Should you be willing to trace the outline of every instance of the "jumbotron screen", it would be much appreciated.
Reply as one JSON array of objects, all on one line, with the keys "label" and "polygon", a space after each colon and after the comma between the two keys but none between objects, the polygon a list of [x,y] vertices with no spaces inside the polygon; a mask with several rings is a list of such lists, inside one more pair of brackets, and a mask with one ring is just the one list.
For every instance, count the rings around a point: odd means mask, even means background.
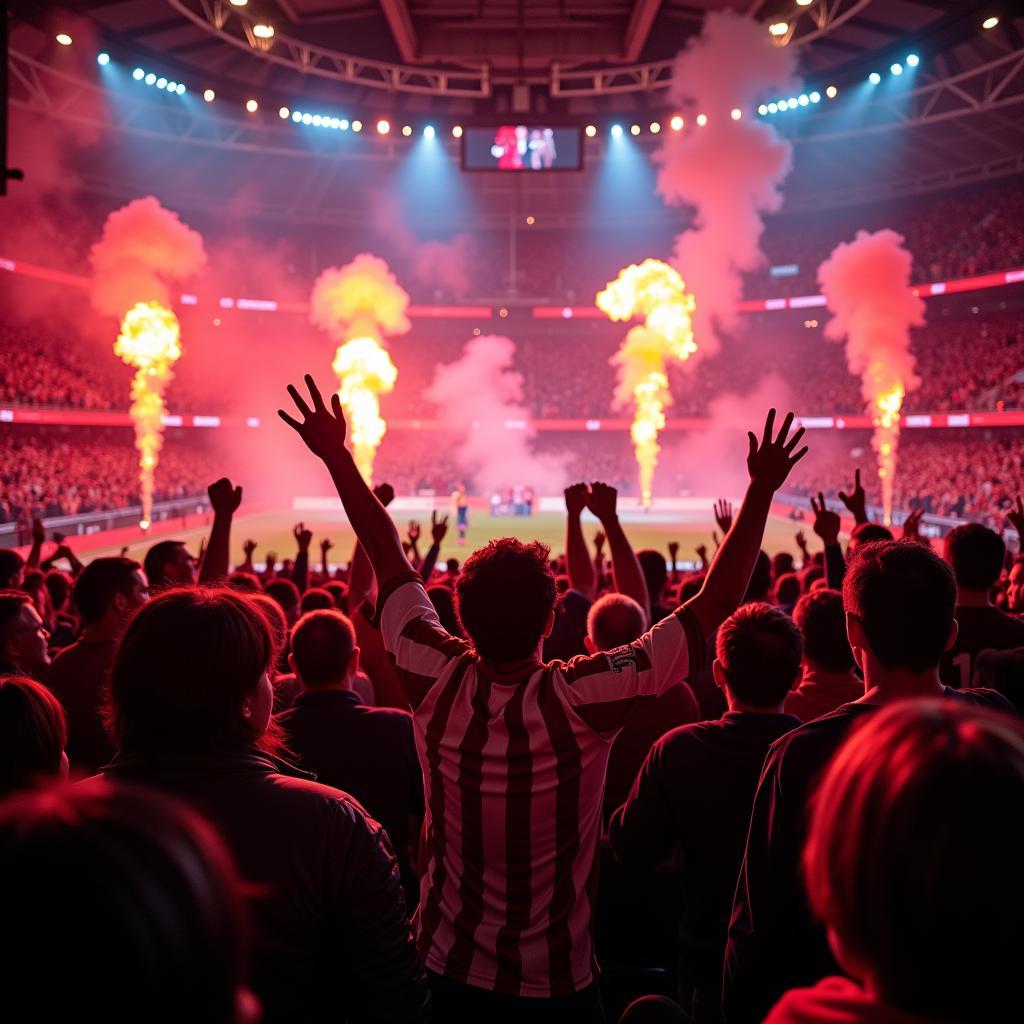
[{"label": "jumbotron screen", "polygon": [[510,123],[494,126],[473,126],[465,128],[462,139],[462,161],[464,169],[470,171],[510,171],[519,172],[565,170],[580,170],[582,166],[582,144],[581,131],[578,126],[558,126]]}]

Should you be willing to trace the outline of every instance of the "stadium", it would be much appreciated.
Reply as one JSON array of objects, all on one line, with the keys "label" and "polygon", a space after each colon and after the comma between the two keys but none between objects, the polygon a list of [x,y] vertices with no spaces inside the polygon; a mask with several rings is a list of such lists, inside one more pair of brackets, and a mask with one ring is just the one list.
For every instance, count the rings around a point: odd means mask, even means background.
[{"label": "stadium", "polygon": [[[411,567],[429,591],[445,589],[443,627],[488,661],[455,596],[476,553],[540,540],[560,595],[540,645],[545,662],[603,651],[586,626],[589,602],[635,598],[646,629],[674,607],[690,643],[686,605],[736,554],[765,460],[792,435],[791,461],[773,484],[740,598],[790,615],[817,590],[841,591],[864,541],[907,542],[954,566],[962,644],[973,643],[956,544],[979,529],[998,546],[995,575],[972,589],[977,601],[1019,621],[1024,478],[1024,12],[1000,0],[379,0],[4,0],[0,88],[0,571],[0,594],[31,593],[48,636],[80,641],[86,627],[71,591],[87,567],[130,558],[155,593],[174,584],[238,585],[274,595],[289,617],[270,680],[282,713],[280,677],[302,675],[285,653],[300,610],[349,611],[391,593],[366,533],[362,492],[316,444],[333,399],[348,460],[387,508]],[[564,966],[529,986],[536,952],[515,907],[559,900],[511,874],[500,883],[525,887],[491,950],[486,870],[476,893],[459,860],[457,901],[443,872],[417,892],[438,933],[417,931],[438,1021],[522,1019],[436,982],[551,1004],[552,1020],[601,1021],[558,1001],[597,988],[576,923]],[[607,1021],[643,995],[677,1000],[686,1016],[621,1018],[713,1022],[832,1020],[765,1015],[787,987],[823,977],[792,971],[770,1001],[730,1001],[723,931],[710,974],[678,966],[674,936],[638,939],[619,904],[595,910]],[[379,706],[419,711],[398,685],[402,655],[383,648],[381,618],[366,611],[385,680],[364,673]],[[256,973],[266,1021],[326,1019],[325,1001],[290,1002]],[[944,685],[981,685],[978,650],[953,646],[942,651]],[[708,668],[693,687],[702,722],[726,712],[724,685]],[[606,805],[598,853],[630,901]],[[428,1020],[398,1005],[376,1017],[348,1007],[337,1020]],[[158,569],[155,551],[186,553],[187,579]],[[676,721],[641,740],[618,803],[654,741]],[[1024,650],[1024,638],[1006,625],[992,653]],[[486,759],[472,724],[453,748]],[[517,568],[502,601],[527,605]],[[948,1020],[1015,1019],[987,1003],[986,1017],[958,1011]],[[941,1018],[909,997],[907,1022]],[[1001,668],[1014,683],[991,683],[1012,705],[1017,663]],[[727,664],[720,636],[703,650],[708,662]],[[0,653],[0,674],[35,675]],[[72,777],[103,766],[71,756]],[[609,531],[604,484],[623,531]],[[511,929],[523,942],[515,958],[501,947]],[[592,883],[573,873],[574,904]],[[670,899],[644,887],[637,900]]]}]

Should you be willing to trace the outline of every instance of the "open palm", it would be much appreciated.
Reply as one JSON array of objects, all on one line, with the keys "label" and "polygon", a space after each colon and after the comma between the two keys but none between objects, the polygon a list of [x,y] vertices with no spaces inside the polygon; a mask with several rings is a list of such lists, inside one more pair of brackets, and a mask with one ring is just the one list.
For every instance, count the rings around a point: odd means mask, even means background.
[{"label": "open palm", "polygon": [[293,385],[288,385],[288,391],[298,411],[302,417],[301,421],[295,419],[283,410],[277,411],[281,419],[296,431],[310,450],[323,460],[335,454],[343,447],[347,432],[347,426],[338,394],[331,395],[331,408],[327,409],[322,396],[311,375],[307,374],[304,379],[312,404],[312,410]]}]

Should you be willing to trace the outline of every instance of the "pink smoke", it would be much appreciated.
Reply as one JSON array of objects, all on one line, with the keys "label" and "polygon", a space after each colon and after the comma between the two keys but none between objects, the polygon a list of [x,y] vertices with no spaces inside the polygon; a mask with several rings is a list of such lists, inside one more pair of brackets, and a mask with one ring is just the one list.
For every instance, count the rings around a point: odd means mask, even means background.
[{"label": "pink smoke", "polygon": [[846,340],[846,356],[850,372],[861,377],[863,396],[876,423],[873,444],[879,457],[879,476],[882,482],[883,508],[887,521],[890,515],[899,430],[898,416],[904,394],[920,384],[911,347],[910,327],[924,325],[924,301],[910,290],[912,255],[903,245],[903,237],[889,228],[876,232],[859,231],[852,242],[839,244],[818,269],[818,279],[833,317],[824,329],[825,336],[834,341]]},{"label": "pink smoke", "polygon": [[523,376],[512,369],[516,344],[505,336],[479,336],[468,341],[461,357],[453,363],[436,366],[432,383],[423,393],[425,398],[437,406],[439,418],[448,431],[465,439],[454,455],[458,465],[481,494],[519,484],[532,487],[539,493],[557,493],[564,485],[564,470],[559,458],[534,454],[531,444],[535,434],[529,425],[529,411],[523,403]]},{"label": "pink smoke", "polygon": [[90,254],[93,271],[93,304],[101,312],[120,318],[136,302],[155,301],[167,307],[172,304],[171,282],[184,281],[203,270],[207,261],[202,237],[182,221],[177,214],[163,207],[154,196],[134,200],[107,216],[101,239],[93,247]]},{"label": "pink smoke", "polygon": [[[677,237],[672,261],[696,299],[695,339],[704,356],[716,352],[720,335],[737,328],[742,273],[756,269],[765,261],[760,248],[764,214],[779,211],[783,200],[781,187],[792,166],[792,144],[779,137],[771,123],[756,116],[756,107],[768,94],[789,94],[799,87],[794,49],[771,44],[764,23],[727,12],[708,12],[702,32],[677,57],[669,96],[685,115],[685,130],[665,133],[657,158],[661,165],[657,181],[658,191],[669,203],[696,207],[695,225]],[[695,124],[698,113],[709,118],[704,128]],[[733,109],[741,110],[741,120],[731,119]]]}]

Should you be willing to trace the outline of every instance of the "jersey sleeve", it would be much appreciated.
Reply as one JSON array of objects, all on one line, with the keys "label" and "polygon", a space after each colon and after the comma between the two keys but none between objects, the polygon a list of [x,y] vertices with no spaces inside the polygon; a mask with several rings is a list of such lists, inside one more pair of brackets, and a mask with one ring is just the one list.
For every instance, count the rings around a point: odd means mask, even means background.
[{"label": "jersey sleeve", "polygon": [[596,732],[610,732],[621,727],[637,700],[656,697],[704,666],[707,646],[703,630],[693,612],[685,605],[658,622],[641,637],[629,644],[601,653],[574,658],[562,667],[566,701]]},{"label": "jersey sleeve", "polygon": [[411,570],[393,577],[382,587],[378,598],[377,615],[384,645],[396,669],[400,682],[413,709],[417,708],[451,663],[469,652],[470,648],[466,642],[447,633],[440,622],[418,574]]}]

